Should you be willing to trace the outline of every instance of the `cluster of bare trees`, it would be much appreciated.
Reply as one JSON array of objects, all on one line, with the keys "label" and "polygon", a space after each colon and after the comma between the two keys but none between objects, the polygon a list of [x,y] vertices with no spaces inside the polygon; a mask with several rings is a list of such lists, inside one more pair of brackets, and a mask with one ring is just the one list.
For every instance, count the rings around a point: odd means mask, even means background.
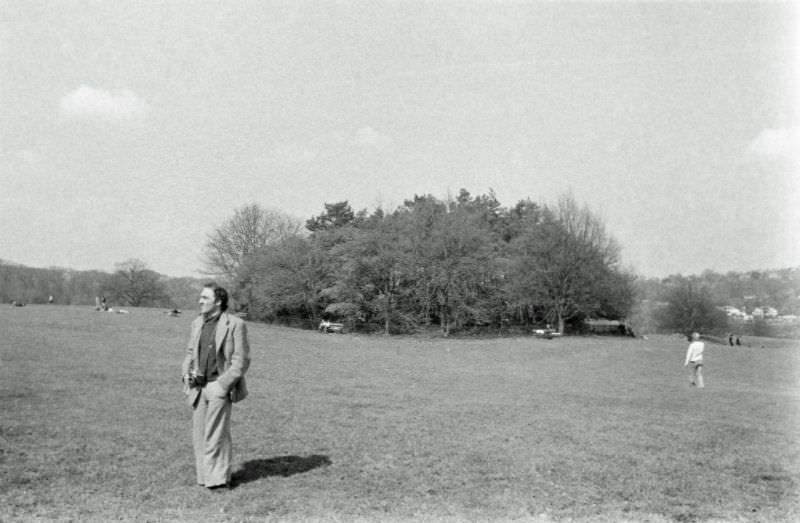
[{"label": "cluster of bare trees", "polygon": [[510,208],[503,208],[492,193],[473,197],[463,188],[457,197],[443,200],[430,196],[415,196],[393,211],[354,212],[346,201],[325,205],[325,212],[302,224],[281,213],[266,210],[254,204],[242,208],[209,235],[205,251],[207,270],[227,280],[240,307],[247,310],[252,318],[273,321],[302,320],[312,325],[324,317],[344,322],[351,328],[389,332],[408,332],[423,327],[438,326],[444,336],[458,330],[495,328],[500,330],[546,322],[554,324],[562,332],[568,324],[591,316],[624,317],[634,300],[633,278],[619,267],[619,248],[596,215],[566,195],[551,207],[525,200]]},{"label": "cluster of bare trees", "polygon": [[48,303],[50,295],[59,303],[74,304],[91,304],[100,291],[101,283],[108,274],[97,271],[75,271],[67,269],[53,268],[34,268],[6,262],[0,259],[0,303],[8,303],[12,301],[31,304]]},{"label": "cluster of bare trees", "polygon": [[34,268],[0,261],[0,302],[7,303],[13,300],[19,303],[38,304],[49,303],[51,296],[54,303],[65,305],[93,305],[97,297],[104,296],[110,305],[192,308],[196,303],[200,281],[193,278],[170,278],[152,271],[144,261],[133,258],[116,264],[114,272],[110,274],[102,271],[80,271],[55,267],[49,268]]}]

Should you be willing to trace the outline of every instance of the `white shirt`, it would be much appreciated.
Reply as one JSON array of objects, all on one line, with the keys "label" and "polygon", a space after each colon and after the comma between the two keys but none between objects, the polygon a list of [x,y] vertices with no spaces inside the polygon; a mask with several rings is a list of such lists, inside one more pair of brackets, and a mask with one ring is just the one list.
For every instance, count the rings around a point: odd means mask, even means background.
[{"label": "white shirt", "polygon": [[692,341],[689,345],[686,356],[685,365],[688,365],[690,362],[695,363],[702,363],[703,359],[704,343],[700,341]]}]

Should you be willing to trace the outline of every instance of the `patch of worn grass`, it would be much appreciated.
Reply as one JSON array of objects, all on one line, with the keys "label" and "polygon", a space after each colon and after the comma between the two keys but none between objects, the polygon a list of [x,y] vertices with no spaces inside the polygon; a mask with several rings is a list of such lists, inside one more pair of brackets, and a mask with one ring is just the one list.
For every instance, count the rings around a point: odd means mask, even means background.
[{"label": "patch of worn grass", "polygon": [[0,308],[0,359],[0,520],[149,521],[465,521],[800,521],[800,449],[798,345],[785,342],[768,348],[708,346],[705,390],[690,389],[683,363],[685,340],[665,337],[642,340],[607,338],[435,340],[334,335],[249,324],[254,357],[249,376],[250,399],[234,407],[235,489],[213,494],[195,486],[190,438],[190,415],[180,395],[179,368],[191,318],[170,318],[155,310],[133,309],[129,315],[98,313],[86,307]]}]

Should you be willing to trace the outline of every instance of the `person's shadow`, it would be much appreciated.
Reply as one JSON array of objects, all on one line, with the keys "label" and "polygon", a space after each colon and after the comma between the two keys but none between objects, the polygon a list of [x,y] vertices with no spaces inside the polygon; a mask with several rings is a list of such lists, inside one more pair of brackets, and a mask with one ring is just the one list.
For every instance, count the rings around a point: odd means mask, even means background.
[{"label": "person's shadow", "polygon": [[320,467],[328,466],[332,463],[328,456],[320,455],[312,455],[304,457],[291,455],[264,459],[251,460],[244,463],[241,468],[232,474],[231,485],[233,487],[263,478],[274,476],[288,477],[293,475],[307,472]]}]

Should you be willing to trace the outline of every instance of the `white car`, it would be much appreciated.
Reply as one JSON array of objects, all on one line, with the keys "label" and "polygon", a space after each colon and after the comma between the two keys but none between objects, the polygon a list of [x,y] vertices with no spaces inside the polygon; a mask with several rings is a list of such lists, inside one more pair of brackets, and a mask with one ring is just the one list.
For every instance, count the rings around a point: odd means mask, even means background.
[{"label": "white car", "polygon": [[544,329],[534,329],[533,333],[536,337],[550,339],[554,337],[562,336],[560,335],[562,334],[550,328]]}]

